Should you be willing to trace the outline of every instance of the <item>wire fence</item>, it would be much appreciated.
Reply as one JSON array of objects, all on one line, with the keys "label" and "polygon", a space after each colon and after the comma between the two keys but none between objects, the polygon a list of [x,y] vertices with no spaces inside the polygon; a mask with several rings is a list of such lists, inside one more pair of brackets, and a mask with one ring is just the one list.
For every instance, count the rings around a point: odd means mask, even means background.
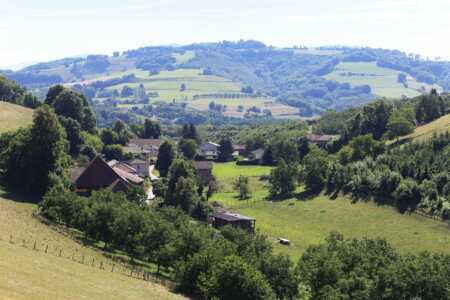
[{"label": "wire fence", "polygon": [[67,260],[97,269],[130,277],[135,279],[142,280],[170,287],[173,286],[171,282],[155,275],[155,274],[149,271],[143,266],[125,262],[117,257],[113,257],[110,259],[102,259],[98,257],[90,256],[77,249],[68,249],[58,245],[54,245],[46,241],[41,241],[34,239],[26,239],[10,234],[9,237],[4,237],[0,236],[0,245],[7,243],[14,246],[22,247],[28,249],[37,255],[47,255]]}]

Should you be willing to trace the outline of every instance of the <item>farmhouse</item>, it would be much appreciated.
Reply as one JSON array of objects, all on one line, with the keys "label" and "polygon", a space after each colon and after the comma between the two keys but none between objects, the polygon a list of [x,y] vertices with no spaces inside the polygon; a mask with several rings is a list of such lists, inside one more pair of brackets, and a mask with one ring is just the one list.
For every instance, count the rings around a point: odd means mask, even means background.
[{"label": "farmhouse", "polygon": [[254,233],[255,227],[256,219],[235,213],[223,211],[216,211],[212,216],[212,223],[213,227],[218,228],[228,225],[248,231],[250,233]]},{"label": "farmhouse", "polygon": [[264,151],[265,153],[264,149],[260,148],[250,152],[248,156],[248,160],[256,164],[261,164],[263,161]]},{"label": "farmhouse", "polygon": [[125,191],[132,185],[140,186],[144,183],[144,179],[127,171],[125,165],[117,162],[110,163],[111,165],[106,162],[99,156],[98,156],[92,160],[86,168],[76,168],[71,171],[71,178],[77,192],[80,193],[90,193],[91,191],[106,188],[112,188],[113,191]]},{"label": "farmhouse", "polygon": [[244,145],[235,144],[234,146],[233,144],[233,151],[238,155],[245,156],[247,153],[246,146]]},{"label": "farmhouse", "polygon": [[161,139],[131,139],[129,143],[124,147],[124,151],[127,152],[131,153],[145,159],[152,159],[156,158],[158,154],[159,148],[163,142],[163,140]]},{"label": "farmhouse", "polygon": [[217,159],[218,155],[218,150],[220,146],[221,145],[211,142],[205,142],[201,144],[199,148],[201,153],[201,155],[204,159],[213,160]]},{"label": "farmhouse", "polygon": [[209,184],[212,179],[213,181],[213,173],[212,175],[213,163],[210,161],[195,161],[195,166],[198,173],[200,177],[202,185],[206,186],[207,185]]},{"label": "farmhouse", "polygon": [[134,160],[127,161],[127,164],[133,168],[135,169],[136,173],[137,174],[141,176],[148,177],[149,175],[149,171],[150,165],[149,161],[141,159],[132,159]]},{"label": "farmhouse", "polygon": [[325,146],[325,145],[338,139],[339,139],[339,136],[337,135],[331,135],[313,134],[308,134],[307,137],[308,141],[317,145],[318,146]]}]

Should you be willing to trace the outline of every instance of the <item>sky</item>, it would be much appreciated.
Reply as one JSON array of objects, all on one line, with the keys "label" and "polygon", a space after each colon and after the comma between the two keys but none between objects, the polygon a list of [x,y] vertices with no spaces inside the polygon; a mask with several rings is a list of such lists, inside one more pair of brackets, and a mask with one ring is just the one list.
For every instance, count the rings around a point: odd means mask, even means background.
[{"label": "sky", "polygon": [[442,57],[450,59],[450,0],[307,0],[152,0],[0,0],[0,67],[25,63],[46,61],[66,57],[88,54],[110,54],[116,50],[120,51],[151,45],[185,44],[226,40],[252,39],[259,40],[269,45],[284,47],[296,45],[316,46],[331,45],[366,46],[401,50],[410,53],[417,53],[429,58]]}]

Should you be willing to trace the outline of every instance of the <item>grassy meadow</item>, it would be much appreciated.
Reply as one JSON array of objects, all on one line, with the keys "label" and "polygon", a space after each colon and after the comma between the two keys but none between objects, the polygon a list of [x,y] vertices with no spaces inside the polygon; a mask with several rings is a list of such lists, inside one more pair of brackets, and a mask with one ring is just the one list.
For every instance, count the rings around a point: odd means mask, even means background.
[{"label": "grassy meadow", "polygon": [[[108,259],[98,251],[84,246],[43,224],[31,215],[38,206],[22,201],[26,199],[8,193],[0,189],[0,299],[144,299],[182,299],[182,297],[169,292],[165,287],[110,271],[113,262]],[[103,261],[106,270],[91,266],[86,262],[93,260],[98,264]],[[85,264],[79,263],[84,255],[86,260]],[[37,250],[33,250],[35,241]],[[48,252],[44,253],[47,244]],[[61,248],[61,257],[58,255]],[[10,243],[11,235],[13,243]]]},{"label": "grassy meadow", "polygon": [[[203,75],[200,69],[179,69],[171,71],[161,71],[159,74],[150,76],[148,72],[136,69],[126,71],[121,75],[117,73],[109,76],[115,77],[130,74],[135,74],[139,82],[120,84],[107,88],[110,90],[121,90],[126,85],[130,87],[137,87],[142,83],[148,92],[156,92],[160,95],[155,100],[170,101],[174,99],[177,101],[188,101],[192,100],[194,95],[200,94],[221,93],[239,93],[241,89],[241,85],[230,80],[218,76],[208,75]],[[182,84],[186,84],[186,90],[182,91],[180,89]]]},{"label": "grassy meadow", "polygon": [[[398,251],[415,253],[426,251],[450,253],[450,230],[447,223],[426,218],[416,215],[401,214],[389,206],[380,206],[372,202],[362,202],[354,203],[346,197],[339,197],[333,200],[323,194],[311,199],[306,199],[299,197],[277,202],[268,201],[268,183],[259,179],[261,175],[270,174],[270,167],[260,166],[238,166],[233,163],[214,164],[214,173],[219,183],[219,192],[212,197],[210,201],[216,201],[226,207],[243,214],[256,218],[256,227],[272,241],[276,251],[288,254],[296,261],[308,246],[322,242],[331,231],[338,231],[348,237],[363,238],[386,238]],[[238,193],[233,189],[233,184],[239,175],[249,176],[251,196],[248,200],[238,200]],[[283,246],[278,243],[278,238],[288,238],[291,242],[291,246]],[[301,196],[302,189],[297,189]]]},{"label": "grassy meadow", "polygon": [[[397,77],[400,72],[393,69],[378,67],[375,62],[342,62],[337,65],[334,71],[324,77],[327,79],[342,82],[349,82],[352,86],[361,85],[370,85],[374,94],[378,96],[389,98],[399,98],[403,96],[412,97],[420,95],[422,86],[427,90],[430,90],[433,86],[423,83],[417,82],[415,79],[408,75],[407,80],[408,87],[405,87],[401,84],[397,82]],[[350,77],[348,73],[353,73]]]},{"label": "grassy meadow", "polygon": [[424,141],[431,138],[435,134],[439,134],[447,132],[450,130],[450,113],[434,121],[424,125],[416,127],[413,133],[409,135],[403,137],[399,139],[404,141],[404,139],[408,140],[417,141]]},{"label": "grassy meadow", "polygon": [[33,110],[17,105],[6,102],[0,101],[0,133],[8,131],[15,130],[21,127],[31,125],[32,121]]}]

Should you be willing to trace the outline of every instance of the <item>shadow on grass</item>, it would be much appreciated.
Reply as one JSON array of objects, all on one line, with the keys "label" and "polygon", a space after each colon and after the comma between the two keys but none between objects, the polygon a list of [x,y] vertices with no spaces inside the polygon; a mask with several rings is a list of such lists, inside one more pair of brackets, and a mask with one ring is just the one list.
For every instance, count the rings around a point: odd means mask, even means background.
[{"label": "shadow on grass", "polygon": [[2,198],[16,202],[25,203],[30,203],[35,204],[41,201],[41,196],[32,193],[28,193],[24,191],[20,191],[15,187],[7,184],[3,177],[0,176],[0,198]]},{"label": "shadow on grass", "polygon": [[319,195],[320,193],[320,191],[305,190],[305,191],[300,192],[295,194],[294,196],[297,200],[302,201],[308,201],[313,199]]}]

